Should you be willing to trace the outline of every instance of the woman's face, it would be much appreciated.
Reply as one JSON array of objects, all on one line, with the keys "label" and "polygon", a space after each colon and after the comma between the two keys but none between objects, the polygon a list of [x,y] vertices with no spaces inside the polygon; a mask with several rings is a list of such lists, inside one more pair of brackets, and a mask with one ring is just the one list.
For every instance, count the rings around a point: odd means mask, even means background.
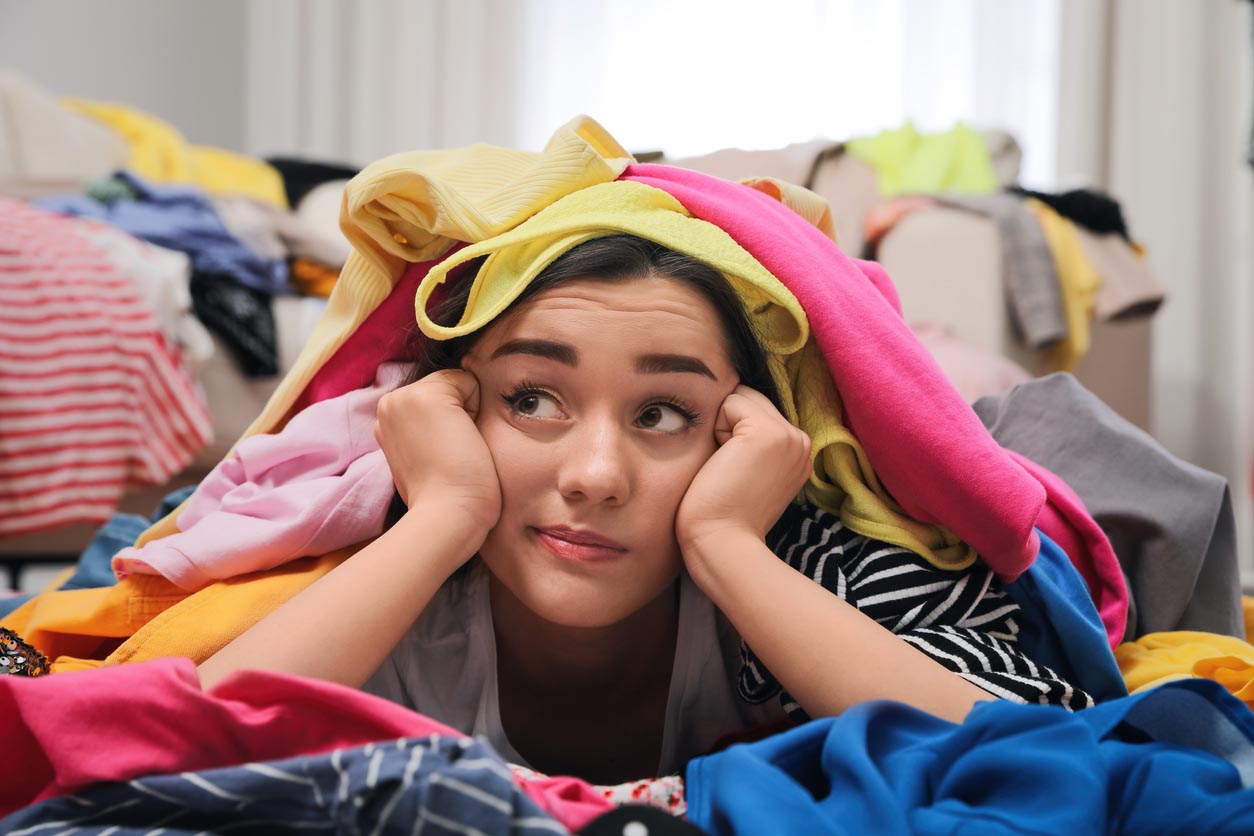
[{"label": "woman's face", "polygon": [[494,576],[528,609],[547,621],[568,626],[595,627],[617,623],[655,599],[675,581],[682,559],[673,531],[677,508],[694,476],[716,449],[713,428],[721,403],[738,384],[716,310],[700,293],[673,279],[646,278],[615,282],[576,280],[540,294],[490,327],[462,363],[481,383],[481,405],[477,424],[494,458],[503,497],[501,517],[479,552]]}]

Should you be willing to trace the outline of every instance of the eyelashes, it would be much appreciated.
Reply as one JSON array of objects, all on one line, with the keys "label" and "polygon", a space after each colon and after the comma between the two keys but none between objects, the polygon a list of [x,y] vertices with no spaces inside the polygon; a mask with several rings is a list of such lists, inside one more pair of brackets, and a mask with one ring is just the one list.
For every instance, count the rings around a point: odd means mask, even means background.
[{"label": "eyelashes", "polygon": [[537,385],[524,382],[507,392],[501,394],[501,397],[513,415],[530,419],[541,419],[546,416],[537,416],[523,409],[524,401],[535,399],[548,399],[556,405],[557,401],[554,396]]},{"label": "eyelashes", "polygon": [[703,423],[703,417],[696,409],[686,402],[674,396],[665,396],[658,398],[650,399],[643,410],[660,406],[672,409],[685,419],[685,421],[694,426]]},{"label": "eyelashes", "polygon": [[[638,412],[636,422],[641,428],[664,435],[676,435],[704,423],[705,419],[701,412],[688,402],[673,394],[648,398]],[[537,384],[528,381],[524,381],[499,395],[511,414],[525,420],[542,420],[558,418],[558,415],[538,415],[533,409],[543,409],[543,401],[551,402],[555,409],[560,410],[560,402],[554,394]],[[671,428],[664,428],[665,415],[656,421],[652,418],[659,409],[672,411],[681,422],[682,426]],[[527,403],[534,399],[536,403],[534,408]]]}]

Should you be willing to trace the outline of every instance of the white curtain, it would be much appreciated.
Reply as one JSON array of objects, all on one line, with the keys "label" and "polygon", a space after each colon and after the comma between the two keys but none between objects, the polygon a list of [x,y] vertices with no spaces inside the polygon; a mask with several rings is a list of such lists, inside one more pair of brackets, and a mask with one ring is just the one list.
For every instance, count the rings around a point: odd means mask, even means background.
[{"label": "white curtain", "polygon": [[1152,419],[1153,434],[1178,456],[1229,478],[1247,587],[1254,581],[1254,511],[1249,484],[1254,457],[1254,176],[1244,160],[1254,94],[1254,50],[1250,3],[1219,0],[1180,3],[1170,0],[1064,0],[1062,32],[1067,61],[1062,64],[1058,156],[1061,179],[1104,187],[1120,200],[1133,234],[1145,243],[1151,265],[1168,287],[1169,299],[1155,319]]},{"label": "white curtain", "polygon": [[662,150],[675,157],[727,147],[768,148],[820,137],[841,139],[896,127],[911,119],[922,130],[945,130],[957,122],[1008,129],[1024,143],[1024,182],[1048,188],[1054,179],[1058,0],[776,0],[767,11],[757,0],[394,0],[269,0],[250,4],[247,143],[252,153],[295,152],[364,162],[398,150],[455,146],[480,141],[532,149],[541,147],[555,128],[578,113],[592,114],[633,151]]},{"label": "white curtain", "polygon": [[255,154],[287,153],[362,164],[398,151],[462,146],[478,142],[506,145],[516,144],[519,70],[520,5],[504,0],[266,0],[249,3],[246,150]]},{"label": "white curtain", "polygon": [[897,127],[910,119],[922,130],[947,130],[959,119],[975,126],[1007,128],[1026,142],[1025,179],[1042,184],[1052,179],[1058,2],[974,0],[775,0],[768,13],[757,0],[600,0],[525,0],[524,62],[519,138],[526,147],[540,146],[554,126],[578,111],[592,114],[632,150],[662,150],[674,158],[727,147],[770,148],[820,137],[842,139]]}]

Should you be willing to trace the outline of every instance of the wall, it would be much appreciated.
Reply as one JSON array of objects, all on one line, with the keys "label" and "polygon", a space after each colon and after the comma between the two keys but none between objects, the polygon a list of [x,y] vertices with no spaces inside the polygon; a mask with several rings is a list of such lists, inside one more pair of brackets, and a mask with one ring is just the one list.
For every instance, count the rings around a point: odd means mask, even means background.
[{"label": "wall", "polygon": [[241,105],[245,90],[245,29],[248,0],[216,0],[204,3],[191,0],[108,0],[48,0],[34,3],[17,0],[0,0],[0,64],[19,70],[55,94],[123,102],[167,119],[195,143],[242,149],[245,136],[245,112]]},{"label": "wall", "polygon": [[479,142],[515,147],[520,58],[517,54],[520,6],[512,0],[377,0],[355,4],[338,0],[271,0],[249,4],[247,26],[248,86],[243,106],[248,118],[244,149],[253,154],[291,153],[364,164],[395,152],[461,146]]},{"label": "wall", "polygon": [[1249,483],[1251,410],[1251,363],[1254,310],[1251,294],[1250,250],[1254,236],[1250,206],[1254,180],[1243,158],[1250,117],[1250,4],[1209,0],[1194,5],[1161,0],[1116,3],[1109,186],[1122,199],[1130,226],[1150,247],[1149,259],[1169,286],[1170,300],[1157,319],[1152,430],[1163,443],[1183,458],[1228,477],[1233,489],[1243,567],[1254,570]]},{"label": "wall", "polygon": [[1231,486],[1238,529],[1238,547],[1248,586],[1254,579],[1254,512],[1249,481],[1254,451],[1254,177],[1244,159],[1254,101],[1254,61],[1251,44],[1253,4],[1229,0],[1064,0],[1058,153],[1060,181],[1068,185],[1091,184],[1118,197],[1133,234],[1146,244],[1150,264],[1166,285],[1170,296],[1155,321],[1151,431],[1175,455],[1227,477]]}]

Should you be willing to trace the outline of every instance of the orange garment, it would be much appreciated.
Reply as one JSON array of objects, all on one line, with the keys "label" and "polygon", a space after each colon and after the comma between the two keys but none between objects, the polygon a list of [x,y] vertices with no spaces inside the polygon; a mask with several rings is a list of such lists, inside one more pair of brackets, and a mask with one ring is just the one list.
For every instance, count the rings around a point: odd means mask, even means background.
[{"label": "orange garment", "polygon": [[290,278],[293,285],[301,294],[329,298],[334,287],[339,278],[340,271],[326,266],[307,258],[295,258],[290,265]]},{"label": "orange garment", "polygon": [[1242,606],[1245,636],[1245,640],[1254,644],[1252,640],[1254,637],[1254,597],[1247,595],[1242,595]]},{"label": "orange garment", "polygon": [[1174,680],[1190,678],[1204,678],[1216,681],[1254,710],[1254,645],[1231,636],[1194,631],[1170,631],[1148,634],[1133,642],[1127,642],[1115,648],[1115,656],[1129,692],[1137,693]]},{"label": "orange garment", "polygon": [[189,657],[198,665],[253,624],[353,554],[360,545],[319,557],[295,560],[273,570],[220,581],[191,595],[160,576],[133,574],[112,587],[63,591],[37,596],[4,619],[4,624],[50,658],[54,673],[175,656]]}]

